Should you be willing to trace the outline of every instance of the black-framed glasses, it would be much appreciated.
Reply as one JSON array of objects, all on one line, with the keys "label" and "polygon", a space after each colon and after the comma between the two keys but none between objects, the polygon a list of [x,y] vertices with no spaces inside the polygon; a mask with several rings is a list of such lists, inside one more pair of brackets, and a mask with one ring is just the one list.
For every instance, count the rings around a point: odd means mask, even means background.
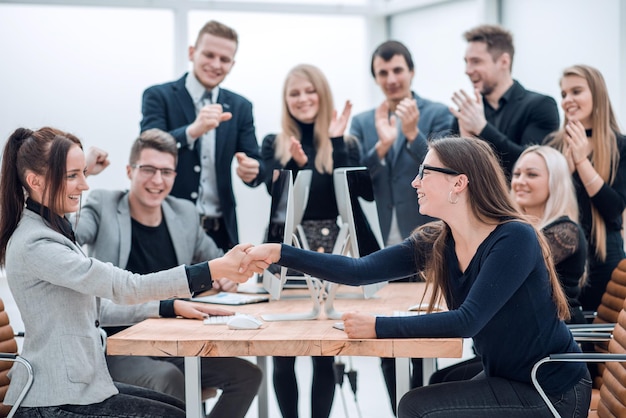
[{"label": "black-framed glasses", "polygon": [[459,175],[463,173],[458,172],[458,171],[447,168],[431,166],[429,165],[422,164],[419,166],[418,177],[421,181],[422,180],[424,175],[424,170],[434,171],[437,172],[452,175]]},{"label": "black-framed glasses", "polygon": [[139,169],[140,174],[146,177],[152,177],[156,175],[157,171],[160,171],[161,176],[166,179],[171,179],[175,177],[177,173],[174,169],[166,168],[159,168],[149,165],[144,165],[133,164],[131,167]]}]

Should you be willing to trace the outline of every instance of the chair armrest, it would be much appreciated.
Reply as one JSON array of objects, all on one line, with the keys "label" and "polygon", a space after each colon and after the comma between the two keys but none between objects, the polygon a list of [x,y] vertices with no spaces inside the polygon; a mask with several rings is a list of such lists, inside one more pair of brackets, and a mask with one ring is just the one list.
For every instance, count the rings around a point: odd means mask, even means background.
[{"label": "chair armrest", "polygon": [[23,388],[7,416],[7,418],[12,418],[21,403],[30,389],[32,385],[34,378],[34,373],[32,367],[29,362],[18,354],[14,353],[0,353],[0,360],[4,361],[15,362],[20,364],[26,368],[28,376],[27,380]]},{"label": "chair armrest", "polygon": [[626,354],[598,353],[564,353],[560,354],[553,354],[538,361],[533,367],[531,374],[531,381],[551,412],[555,418],[560,418],[560,416],[541,387],[537,379],[537,372],[540,366],[549,362],[626,362]]},{"label": "chair armrest", "polygon": [[599,323],[595,324],[568,324],[567,326],[570,331],[575,332],[612,332],[615,327],[615,323],[608,323],[604,324]]},{"label": "chair armrest", "polygon": [[610,341],[612,338],[612,334],[609,332],[580,332],[576,331],[571,333],[575,341],[580,342],[597,342]]}]

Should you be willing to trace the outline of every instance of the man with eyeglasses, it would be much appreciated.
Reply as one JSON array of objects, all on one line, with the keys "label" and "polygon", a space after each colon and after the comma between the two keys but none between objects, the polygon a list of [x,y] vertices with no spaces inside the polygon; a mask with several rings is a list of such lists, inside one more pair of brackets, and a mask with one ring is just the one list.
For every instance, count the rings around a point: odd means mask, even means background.
[{"label": "man with eyeglasses", "polygon": [[143,92],[141,131],[152,128],[158,128],[168,132],[175,138],[179,147],[178,156],[177,175],[172,190],[174,196],[190,200],[196,204],[202,227],[225,252],[239,242],[236,212],[236,204],[233,188],[231,170],[233,158],[237,160],[236,173],[247,186],[254,187],[260,185],[264,177],[264,170],[256,137],[251,104],[246,98],[219,86],[233,67],[238,46],[238,36],[235,30],[219,22],[209,21],[199,32],[195,45],[189,47],[189,59],[192,63],[192,70],[178,80],[150,87]]},{"label": "man with eyeglasses", "polygon": [[[220,257],[223,253],[198,225],[196,208],[190,201],[169,196],[176,175],[177,145],[172,135],[158,129],[148,129],[132,145],[127,172],[131,184],[128,191],[95,190],[90,192],[81,210],[75,233],[77,241],[82,245],[87,245],[90,256],[136,273],[145,274],[167,269],[183,264],[188,265]],[[217,388],[223,390],[209,417],[244,417],[260,386],[262,373],[254,364],[239,358],[201,358],[201,379],[204,398]],[[174,396],[184,401],[184,358],[167,357],[107,356],[107,362],[111,376],[116,381],[148,388]],[[102,298],[100,322],[109,336],[149,317],[180,317],[201,320],[208,315],[228,315],[232,313],[206,304],[180,300],[155,301],[137,305],[117,305]],[[213,289],[228,291],[236,289],[236,283],[224,278],[213,278]]]}]

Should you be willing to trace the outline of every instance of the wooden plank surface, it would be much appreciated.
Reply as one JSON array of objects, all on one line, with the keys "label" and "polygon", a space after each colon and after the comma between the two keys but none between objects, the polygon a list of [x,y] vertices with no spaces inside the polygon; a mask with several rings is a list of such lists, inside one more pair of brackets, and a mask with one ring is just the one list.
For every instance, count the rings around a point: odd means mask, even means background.
[{"label": "wooden plank surface", "polygon": [[[436,357],[454,358],[462,356],[462,338],[388,339],[349,339],[345,333],[332,327],[337,320],[327,319],[322,311],[319,319],[304,321],[266,321],[259,330],[231,330],[225,325],[204,325],[202,321],[173,318],[148,319],[107,339],[107,352],[112,355],[191,356],[272,356],[276,355],[303,356],[335,356],[340,355],[429,358]],[[394,283],[380,290],[374,298],[365,300],[356,298],[354,288],[342,286],[339,291],[340,296],[335,302],[335,308],[340,311],[358,311],[376,314],[390,314],[395,310],[405,310],[410,306],[420,302],[425,286],[421,283]],[[259,316],[266,313],[288,313],[309,311],[312,305],[309,299],[297,299],[304,291],[289,291],[294,298],[284,298],[278,301],[234,307],[235,311]]]}]

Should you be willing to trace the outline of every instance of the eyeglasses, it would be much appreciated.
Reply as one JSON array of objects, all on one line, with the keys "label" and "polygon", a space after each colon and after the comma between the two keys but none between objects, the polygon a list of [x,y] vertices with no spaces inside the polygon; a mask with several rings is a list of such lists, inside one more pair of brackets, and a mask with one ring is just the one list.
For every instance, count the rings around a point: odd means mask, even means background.
[{"label": "eyeglasses", "polygon": [[159,168],[149,165],[142,165],[132,164],[131,167],[139,169],[140,174],[146,177],[153,177],[159,171],[163,179],[173,179],[177,174],[174,169],[166,168]]},{"label": "eyeglasses", "polygon": [[423,180],[424,172],[424,170],[434,171],[437,172],[452,175],[459,175],[463,173],[461,173],[451,169],[422,164],[419,166],[418,177],[421,180]]}]

